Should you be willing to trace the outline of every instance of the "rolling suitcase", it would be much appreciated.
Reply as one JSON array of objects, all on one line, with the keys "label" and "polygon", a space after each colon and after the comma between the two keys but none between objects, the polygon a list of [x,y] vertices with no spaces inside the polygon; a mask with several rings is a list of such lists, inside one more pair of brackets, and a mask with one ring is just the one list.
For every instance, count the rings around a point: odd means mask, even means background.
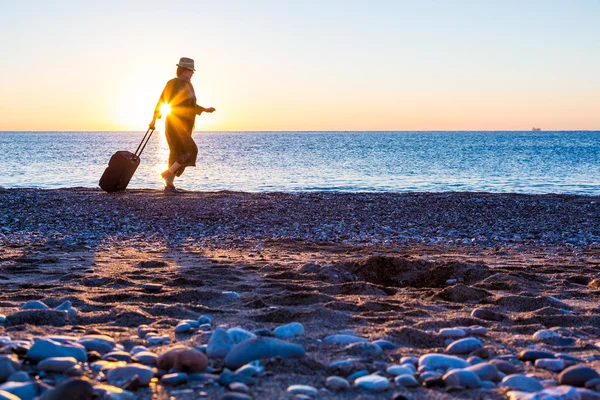
[{"label": "rolling suitcase", "polygon": [[105,191],[110,193],[125,190],[129,182],[140,163],[140,157],[155,129],[148,129],[134,154],[128,151],[117,151],[111,158],[107,167],[99,181],[99,186]]}]

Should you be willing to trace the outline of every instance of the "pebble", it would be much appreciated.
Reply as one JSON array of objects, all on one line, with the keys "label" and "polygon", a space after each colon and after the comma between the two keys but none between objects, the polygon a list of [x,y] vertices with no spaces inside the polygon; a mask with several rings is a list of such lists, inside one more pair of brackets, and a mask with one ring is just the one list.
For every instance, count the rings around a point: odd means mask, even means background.
[{"label": "pebble", "polygon": [[174,330],[175,333],[186,333],[190,331],[191,331],[192,328],[190,324],[189,323],[181,322],[179,323],[178,323]]},{"label": "pebble", "polygon": [[358,342],[350,344],[343,349],[349,353],[349,354],[358,355],[366,357],[377,357],[383,353],[381,347],[373,343],[367,342]]},{"label": "pebble", "polygon": [[368,342],[368,339],[361,337],[351,335],[341,334],[335,334],[333,335],[327,336],[324,340],[325,343],[330,344],[340,344],[344,345],[361,342]]},{"label": "pebble", "polygon": [[536,340],[543,340],[560,337],[561,335],[555,331],[546,329],[542,329],[544,330],[539,330],[534,333],[533,335],[533,339]]},{"label": "pebble", "polygon": [[433,353],[429,353],[424,355],[419,358],[419,366],[423,366],[428,367],[434,369],[441,369],[446,370],[452,368],[465,368],[469,366],[467,362],[461,358],[454,356],[442,354]]},{"label": "pebble", "polygon": [[40,400],[62,400],[71,399],[90,400],[94,398],[94,388],[91,382],[86,379],[78,378],[70,378],[58,384],[54,389],[45,392],[40,398]]},{"label": "pebble", "polygon": [[279,356],[283,358],[299,358],[304,357],[305,353],[304,348],[298,345],[286,342],[279,339],[268,337],[254,337],[238,344],[230,350],[224,361],[225,366],[229,368],[238,368],[247,363],[254,360]]},{"label": "pebble", "polygon": [[520,374],[513,374],[507,376],[502,380],[498,386],[508,387],[508,388],[530,393],[539,391],[544,389],[542,383],[537,379]]},{"label": "pebble", "polygon": [[87,355],[83,346],[61,344],[48,339],[38,339],[27,352],[26,357],[31,360],[38,361],[48,358],[55,357],[74,357],[77,361],[82,362],[87,361]]},{"label": "pebble", "polygon": [[207,346],[206,352],[209,358],[224,358],[235,344],[225,329],[221,328],[217,328],[212,333]]},{"label": "pebble", "polygon": [[295,384],[296,385],[292,385],[287,388],[287,392],[292,394],[299,395],[303,395],[312,396],[317,395],[318,391],[315,387],[307,385]]},{"label": "pebble", "polygon": [[466,354],[478,349],[483,348],[483,345],[479,339],[472,337],[464,338],[453,342],[446,348],[446,352],[453,354]]},{"label": "pebble", "polygon": [[0,400],[21,400],[19,397],[9,392],[2,390],[0,390]]},{"label": "pebble", "polygon": [[508,375],[513,374],[519,373],[519,369],[513,364],[507,361],[499,359],[492,359],[494,360],[490,360],[490,364],[492,364],[501,372]]},{"label": "pebble", "polygon": [[163,289],[163,285],[159,284],[149,283],[144,283],[146,284],[142,284],[142,288],[147,291],[152,292],[159,292]]},{"label": "pebble", "polygon": [[600,378],[600,376],[596,370],[585,365],[579,364],[567,368],[559,374],[558,379],[559,384],[563,385],[567,385],[580,387],[584,387],[585,383],[590,380]]},{"label": "pebble", "polygon": [[193,348],[185,346],[177,346],[162,353],[158,356],[156,364],[158,368],[165,370],[174,370],[189,373],[203,372],[206,368],[208,364],[208,359],[203,353]]},{"label": "pebble", "polygon": [[471,317],[489,321],[501,321],[505,319],[506,317],[502,314],[500,313],[487,308],[475,308],[471,313]]},{"label": "pebble", "polygon": [[534,364],[536,368],[540,368],[555,372],[557,372],[562,371],[565,367],[565,361],[562,359],[548,359],[543,358],[535,360],[535,364]]},{"label": "pebble", "polygon": [[188,375],[187,373],[183,373],[179,372],[181,373],[172,373],[164,375],[161,377],[160,382],[165,385],[174,386],[186,383],[188,382]]},{"label": "pebble", "polygon": [[465,368],[465,370],[474,372],[481,380],[494,381],[497,379],[499,371],[495,365],[488,362],[483,362]]},{"label": "pebble", "polygon": [[117,367],[108,371],[107,376],[107,381],[112,385],[119,386],[119,385],[129,381],[137,375],[139,379],[139,384],[142,386],[148,386],[154,375],[151,367],[140,364],[133,363],[123,366]]},{"label": "pebble", "polygon": [[131,362],[132,358],[131,354],[127,352],[119,350],[115,351],[112,351],[103,355],[102,358],[104,360],[113,360],[120,361]]},{"label": "pebble", "polygon": [[358,388],[362,388],[367,390],[376,392],[381,391],[387,390],[389,386],[389,382],[387,378],[377,375],[368,375],[357,378],[354,382],[354,386]]},{"label": "pebble", "polygon": [[395,376],[408,374],[411,375],[415,372],[413,370],[405,366],[399,365],[390,365],[386,370],[387,373]]},{"label": "pebble", "polygon": [[96,351],[101,354],[109,353],[115,346],[115,340],[109,336],[105,335],[99,335],[93,334],[83,336],[77,340],[77,344],[78,343],[84,346],[87,351]]},{"label": "pebble", "polygon": [[571,386],[556,386],[558,387],[547,388],[528,395],[523,398],[525,400],[581,400],[582,398],[581,394],[579,393],[577,389]]},{"label": "pebble", "polygon": [[24,304],[23,305],[21,309],[24,310],[49,310],[50,308],[49,306],[42,302],[41,301],[33,300],[34,301],[29,301]]},{"label": "pebble", "polygon": [[258,337],[253,333],[247,330],[240,327],[235,327],[227,330],[227,333],[235,344],[237,344],[247,339],[254,338]]},{"label": "pebble", "polygon": [[294,338],[292,337],[304,335],[305,331],[304,327],[301,323],[297,322],[293,322],[288,324],[280,326],[275,329],[273,333],[276,338],[283,339]]},{"label": "pebble", "polygon": [[8,356],[1,356],[0,361],[0,382],[4,381],[17,370],[20,369],[20,364],[10,357]]},{"label": "pebble", "polygon": [[250,392],[250,388],[245,384],[241,382],[233,382],[228,386],[231,391],[242,393],[246,393],[246,394]]},{"label": "pebble", "polygon": [[394,382],[399,386],[406,387],[415,387],[420,385],[416,378],[411,374],[401,374],[403,375],[399,375],[394,378]]},{"label": "pebble", "polygon": [[408,356],[404,356],[400,359],[400,363],[403,364],[411,364],[416,365],[419,363],[419,359],[418,357]]},{"label": "pebble", "polygon": [[74,357],[51,357],[41,360],[37,365],[38,368],[43,371],[52,372],[62,373],[79,363]]},{"label": "pebble", "polygon": [[336,376],[330,376],[326,379],[325,384],[325,386],[329,389],[333,391],[344,391],[349,389],[350,385],[348,381],[342,377]]},{"label": "pebble", "polygon": [[443,338],[462,338],[466,336],[466,332],[462,329],[454,328],[445,328],[439,330],[438,335]]},{"label": "pebble", "polygon": [[235,299],[239,299],[240,297],[240,296],[237,292],[231,291],[223,291],[222,293],[226,298]]},{"label": "pebble", "polygon": [[206,315],[201,315],[198,319],[198,321],[199,325],[203,325],[206,324],[210,325],[212,324],[214,319],[212,315],[208,314],[204,314]]},{"label": "pebble", "polygon": [[0,386],[0,391],[5,391],[10,393],[16,396],[21,400],[34,400],[38,395],[38,385],[34,382],[6,382]]},{"label": "pebble", "polygon": [[464,369],[453,369],[445,374],[442,379],[445,383],[447,387],[461,387],[469,389],[479,388],[481,380],[475,372]]},{"label": "pebble", "polygon": [[393,350],[397,348],[397,346],[391,342],[386,340],[377,340],[372,342],[372,343],[377,345],[380,347],[384,350]]},{"label": "pebble", "polygon": [[244,393],[236,392],[230,392],[223,395],[222,395],[220,399],[223,400],[252,400],[252,397]]},{"label": "pebble", "polygon": [[554,354],[549,352],[536,350],[523,350],[518,354],[517,358],[521,361],[534,361],[541,358],[547,358],[545,359],[556,358]]},{"label": "pebble", "polygon": [[71,301],[65,301],[60,305],[55,308],[55,310],[60,311],[66,311],[70,317],[76,317],[77,315],[77,309],[73,307]]},{"label": "pebble", "polygon": [[361,377],[369,375],[369,371],[367,370],[358,370],[350,375],[348,378],[348,380],[353,381]]},{"label": "pebble", "polygon": [[139,351],[134,354],[135,357],[139,363],[146,365],[152,365],[152,366],[156,365],[158,355],[152,352],[148,351]]},{"label": "pebble", "polygon": [[152,335],[150,334],[146,336],[146,337],[148,344],[152,346],[166,345],[170,344],[170,337],[167,335]]},{"label": "pebble", "polygon": [[6,380],[7,381],[22,382],[26,382],[30,380],[29,374],[27,372],[23,371],[17,371],[10,375]]}]

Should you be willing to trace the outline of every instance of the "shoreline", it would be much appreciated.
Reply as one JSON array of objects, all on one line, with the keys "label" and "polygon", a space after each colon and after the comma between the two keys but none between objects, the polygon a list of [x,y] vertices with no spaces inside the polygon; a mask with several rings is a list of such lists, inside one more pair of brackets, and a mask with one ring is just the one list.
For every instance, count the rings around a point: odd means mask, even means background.
[{"label": "shoreline", "polygon": [[[465,360],[471,353],[452,353],[448,346],[462,338],[473,337],[480,362],[508,361],[519,374],[531,373],[548,388],[560,373],[536,366],[519,355],[525,350],[540,349],[555,355],[567,354],[564,368],[579,364],[600,371],[600,320],[598,270],[600,263],[600,196],[467,193],[296,193],[186,192],[180,196],[167,196],[156,190],[132,190],[110,196],[97,189],[74,188],[68,189],[0,189],[0,314],[7,316],[0,332],[13,340],[59,335],[80,336],[85,332],[106,334],[131,354],[135,345],[142,345],[158,355],[179,344],[207,352],[207,345],[219,326],[272,335],[276,327],[293,322],[302,323],[305,333],[285,339],[307,350],[301,359],[274,358],[260,361],[265,370],[247,381],[250,399],[297,398],[286,390],[291,384],[309,384],[319,393],[312,398],[327,399],[433,398],[510,398],[515,391],[501,382],[509,373],[500,372],[472,389],[460,380],[457,388],[440,378],[427,384],[426,368],[414,373],[417,386],[399,384],[389,368],[428,354],[453,354]],[[164,399],[225,398],[231,391],[222,359],[208,354],[210,373],[174,386],[160,379],[155,386],[134,387],[118,381],[104,382],[127,389],[138,399]],[[387,378],[388,386],[380,391],[353,386],[337,393],[327,385],[326,378],[337,375],[358,386],[353,374],[363,370]],[[369,342],[363,347],[329,343],[324,339],[344,331]],[[176,327],[187,320],[201,321],[204,314],[211,314],[215,321],[177,334]],[[156,344],[138,333],[144,324],[170,342]],[[51,310],[22,310],[23,304],[32,300],[43,301]],[[47,385],[58,386],[65,374],[45,374]],[[74,311],[67,316],[51,309],[69,301]],[[18,358],[22,369],[35,376],[37,365],[24,363],[23,353]],[[372,343],[382,339],[394,345],[380,352]],[[445,336],[445,328],[461,331],[463,336]],[[87,369],[91,362],[84,363],[84,377],[99,379]],[[478,308],[492,314],[476,314]]]}]

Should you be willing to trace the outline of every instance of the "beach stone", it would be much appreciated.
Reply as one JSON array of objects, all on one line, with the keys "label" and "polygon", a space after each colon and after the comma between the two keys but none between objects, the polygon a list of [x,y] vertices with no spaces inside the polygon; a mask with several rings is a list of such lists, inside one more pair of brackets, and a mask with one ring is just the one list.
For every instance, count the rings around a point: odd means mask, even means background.
[{"label": "beach stone", "polygon": [[201,315],[198,319],[199,326],[200,325],[209,324],[209,325],[213,323],[214,318],[213,316],[209,314],[204,314],[206,315]]},{"label": "beach stone", "polygon": [[317,394],[318,390],[315,388],[311,386],[307,385],[295,384],[296,385],[292,385],[287,388],[287,392],[292,394],[299,395],[313,396]]},{"label": "beach stone", "polygon": [[29,324],[31,325],[42,326],[46,325],[51,326],[64,326],[69,323],[68,314],[63,311],[59,311],[47,309],[28,309],[13,313],[7,317],[6,323],[11,326]]},{"label": "beach stone", "polygon": [[327,366],[330,368],[349,367],[355,364],[357,364],[362,363],[368,361],[364,358],[356,357],[350,357],[352,358],[348,358],[337,360],[332,362]]},{"label": "beach stone", "polygon": [[72,367],[77,365],[78,361],[73,357],[51,357],[43,360],[39,362],[37,366],[40,370],[49,372],[53,372],[62,373]]},{"label": "beach stone", "polygon": [[228,386],[231,391],[242,393],[246,393],[246,394],[250,392],[250,388],[245,384],[241,382],[233,382]]},{"label": "beach stone", "polygon": [[558,381],[560,385],[567,385],[579,387],[584,387],[585,383],[590,380],[600,378],[600,376],[596,370],[592,368],[582,364],[578,364],[567,368],[560,373],[558,377]]},{"label": "beach stone", "polygon": [[48,339],[38,339],[27,352],[26,357],[28,360],[38,361],[53,357],[74,357],[77,361],[82,362],[87,361],[87,355],[83,346],[62,344]]},{"label": "beach stone", "polygon": [[21,400],[19,397],[9,392],[2,390],[0,390],[0,400]]},{"label": "beach stone", "polygon": [[600,378],[593,378],[595,379],[588,380],[585,384],[585,388],[600,392]]},{"label": "beach stone", "polygon": [[148,386],[154,375],[152,368],[141,364],[133,363],[127,365],[114,368],[108,371],[107,378],[108,383],[112,385],[118,386],[133,379],[135,375],[137,375],[141,386]]},{"label": "beach stone", "polygon": [[0,359],[0,382],[4,382],[16,371],[20,368],[20,364],[16,361],[8,356],[2,356]]},{"label": "beach stone", "polygon": [[233,347],[227,355],[224,361],[225,366],[229,368],[238,368],[251,361],[266,358],[270,358],[278,356],[284,358],[299,358],[304,357],[305,353],[304,348],[298,345],[286,342],[276,338],[266,337],[256,337],[246,340]]},{"label": "beach stone", "polygon": [[7,320],[6,315],[2,314],[0,314],[0,324],[4,324],[6,321]]},{"label": "beach stone", "polygon": [[38,395],[38,385],[34,382],[6,382],[0,386],[0,391],[8,392],[16,396],[21,400],[34,400]]},{"label": "beach stone", "polygon": [[548,352],[544,351],[534,350],[523,350],[518,354],[517,358],[521,361],[534,361],[541,358],[549,359],[556,358],[553,353]]},{"label": "beach stone", "polygon": [[235,344],[241,343],[244,340],[257,337],[256,335],[249,331],[240,327],[235,327],[227,330],[227,333]]},{"label": "beach stone", "polygon": [[186,373],[172,373],[164,375],[163,375],[160,380],[161,383],[165,385],[174,386],[186,383],[188,382],[188,374]]},{"label": "beach stone", "polygon": [[342,377],[336,376],[330,376],[326,379],[325,384],[325,386],[329,389],[333,391],[344,391],[349,389],[350,385],[348,381]]},{"label": "beach stone", "polygon": [[17,371],[10,375],[6,380],[7,381],[20,382],[26,382],[30,380],[29,374],[27,372],[23,371]]},{"label": "beach stone", "polygon": [[264,367],[258,366],[251,363],[248,363],[239,368],[235,371],[236,375],[244,376],[248,377],[252,377],[264,371]]},{"label": "beach stone", "polygon": [[482,362],[484,363],[479,363],[465,368],[465,370],[474,372],[481,380],[494,381],[498,378],[498,371],[497,367],[493,364],[486,362]]},{"label": "beach stone", "polygon": [[369,371],[367,370],[360,370],[351,374],[348,378],[348,380],[353,381],[358,378],[369,375]]},{"label": "beach stone", "polygon": [[474,365],[479,364],[485,362],[485,360],[477,356],[469,356],[466,361],[471,365]]},{"label": "beach stone", "polygon": [[350,344],[343,349],[353,355],[360,355],[366,357],[376,357],[382,354],[383,350],[378,345],[368,342],[359,342]]},{"label": "beach stone", "polygon": [[583,388],[576,388],[577,391],[581,397],[579,398],[582,400],[600,400],[600,393],[597,391],[592,390]]},{"label": "beach stone", "polygon": [[466,332],[462,329],[456,328],[443,328],[438,331],[438,335],[443,338],[462,338],[466,336]]},{"label": "beach stone", "polygon": [[68,399],[85,400],[90,400],[94,399],[94,388],[91,382],[86,379],[80,378],[70,378],[58,384],[55,388],[44,393],[40,398],[40,400],[64,400]]},{"label": "beach stone", "polygon": [[231,291],[223,291],[222,294],[225,297],[231,299],[239,299],[240,297],[240,296],[237,292]]},{"label": "beach stone", "polygon": [[492,389],[496,387],[496,385],[494,382],[485,380],[482,380],[480,384],[480,387],[484,389]]},{"label": "beach stone", "polygon": [[109,337],[111,336],[103,335],[92,334],[83,336],[77,340],[77,344],[78,343],[84,346],[87,351],[96,351],[102,355],[109,352],[114,348],[116,344],[113,338]]},{"label": "beach stone", "polygon": [[138,362],[145,365],[152,365],[152,366],[156,365],[158,355],[152,352],[148,351],[140,351],[134,355]]},{"label": "beach stone", "polygon": [[478,349],[483,348],[483,345],[479,339],[472,337],[464,338],[453,342],[446,348],[446,352],[453,354],[466,354]]},{"label": "beach stone", "polygon": [[386,350],[393,350],[397,348],[397,346],[391,342],[386,340],[376,340],[371,343],[378,345],[382,349],[385,351]]},{"label": "beach stone", "polygon": [[444,382],[447,387],[456,387],[456,386],[465,388],[470,389],[478,388],[480,386],[481,380],[475,372],[464,369],[453,369],[445,374],[442,378]]},{"label": "beach stone", "polygon": [[543,359],[539,359],[535,360],[535,367],[545,369],[550,371],[557,372],[562,371],[565,367],[565,361],[562,359],[547,359],[541,358]]},{"label": "beach stone", "polygon": [[493,359],[488,362],[493,365],[501,372],[508,375],[515,374],[519,372],[520,370],[513,364],[507,361],[499,359]]},{"label": "beach stone", "polygon": [[386,371],[388,374],[396,376],[401,375],[409,374],[410,375],[414,374],[413,370],[405,366],[399,365],[392,365],[388,367],[387,367]]},{"label": "beach stone", "polygon": [[405,364],[410,363],[408,364],[418,365],[419,361],[419,359],[418,357],[408,356],[403,356],[400,360],[400,364]]},{"label": "beach stone", "polygon": [[506,317],[502,314],[498,312],[492,310],[488,308],[475,308],[471,313],[471,317],[480,319],[488,321],[503,321]]},{"label": "beach stone", "polygon": [[206,352],[209,358],[224,358],[235,344],[225,329],[221,328],[216,328],[212,333],[207,346]]},{"label": "beach stone", "polygon": [[356,336],[356,334],[355,330],[349,329],[343,329],[338,332],[339,334],[348,335]]},{"label": "beach stone", "polygon": [[238,392],[230,392],[222,395],[220,399],[223,400],[252,400],[251,396],[247,394]]},{"label": "beach stone", "polygon": [[[469,332],[468,334],[483,336],[487,334],[488,330],[488,328],[483,326],[475,325],[476,326],[472,326],[468,327]],[[460,329],[464,329],[466,328],[462,328]]]},{"label": "beach stone", "polygon": [[356,336],[351,335],[339,334],[335,334],[333,335],[327,336],[324,340],[325,343],[330,344],[340,344],[344,345],[361,342],[368,342],[368,339]]},{"label": "beach stone", "polygon": [[533,335],[533,339],[536,340],[545,340],[553,338],[557,338],[561,336],[560,334],[555,331],[546,329],[536,331]]},{"label": "beach stone", "polygon": [[173,370],[189,373],[203,372],[206,368],[208,364],[208,359],[203,353],[193,348],[184,346],[178,346],[168,350],[159,355],[156,363],[158,368],[165,370]]},{"label": "beach stone", "polygon": [[520,374],[514,374],[504,377],[498,386],[508,387],[508,388],[521,391],[530,393],[539,391],[544,389],[542,383],[537,379]]},{"label": "beach stone", "polygon": [[142,284],[142,288],[147,291],[150,292],[159,292],[163,289],[163,285],[159,284],[149,283],[144,283],[146,284]]},{"label": "beach stone", "polygon": [[301,323],[297,322],[293,322],[288,324],[279,326],[275,329],[273,333],[276,338],[283,339],[294,338],[292,337],[304,335],[305,331],[304,327]]},{"label": "beach stone", "polygon": [[107,353],[103,356],[102,357],[103,360],[113,360],[120,361],[131,362],[132,358],[131,354],[127,352],[119,350],[115,351],[112,351],[108,353]]},{"label": "beach stone", "polygon": [[558,387],[547,388],[537,392],[531,394],[524,397],[524,400],[582,400],[582,396],[577,389],[571,386],[556,386]]},{"label": "beach stone", "polygon": [[424,355],[419,358],[419,366],[423,366],[428,367],[434,369],[441,369],[446,370],[452,368],[465,368],[469,366],[467,362],[461,358],[454,356],[442,354],[433,353],[429,353]]},{"label": "beach stone", "polygon": [[406,387],[415,387],[420,385],[414,375],[410,374],[401,374],[403,375],[399,375],[394,378],[394,382],[399,386]]},{"label": "beach stone", "polygon": [[387,378],[377,375],[368,375],[357,378],[354,382],[354,387],[360,388],[375,392],[383,391],[388,389],[389,385],[389,381]]},{"label": "beach stone", "polygon": [[149,345],[153,346],[164,345],[170,344],[170,339],[169,335],[152,335],[150,334],[146,336],[146,339]]},{"label": "beach stone", "polygon": [[149,349],[147,347],[139,345],[135,345],[130,351],[130,353],[134,355],[141,352],[149,351]]},{"label": "beach stone", "polygon": [[50,308],[49,306],[42,302],[41,301],[33,300],[34,301],[29,301],[24,304],[21,308],[23,310],[49,310]]},{"label": "beach stone", "polygon": [[94,385],[94,392],[97,399],[108,400],[134,400],[135,396],[133,393],[114,386],[102,383],[96,382]]},{"label": "beach stone", "polygon": [[176,333],[185,333],[190,331],[192,327],[191,326],[189,323],[180,322],[175,328],[174,331]]}]

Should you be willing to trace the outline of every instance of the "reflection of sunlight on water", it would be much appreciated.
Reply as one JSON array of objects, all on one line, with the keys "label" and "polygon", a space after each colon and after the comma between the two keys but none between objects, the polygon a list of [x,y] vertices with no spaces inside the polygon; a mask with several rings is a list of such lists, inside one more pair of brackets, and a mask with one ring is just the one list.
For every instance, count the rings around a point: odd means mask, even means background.
[{"label": "reflection of sunlight on water", "polygon": [[166,137],[162,131],[155,131],[154,135],[158,137],[152,139],[155,143],[155,154],[152,158],[155,162],[150,169],[153,176],[154,175],[160,179],[160,175],[168,166],[169,147],[167,142]]}]

